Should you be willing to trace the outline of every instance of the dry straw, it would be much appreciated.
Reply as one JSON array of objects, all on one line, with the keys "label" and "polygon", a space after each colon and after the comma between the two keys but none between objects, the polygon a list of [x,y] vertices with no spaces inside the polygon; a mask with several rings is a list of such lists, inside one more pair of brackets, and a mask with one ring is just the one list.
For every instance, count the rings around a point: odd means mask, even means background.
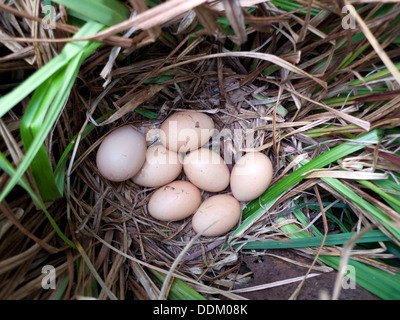
[{"label": "dry straw", "polygon": [[[291,298],[300,298],[305,277],[287,279],[258,286],[244,283],[251,278],[241,262],[244,254],[264,254],[268,244],[283,245],[282,239],[294,238],[294,251],[310,258],[310,264],[303,265],[306,277],[318,277],[312,270],[322,272],[343,271],[343,264],[352,263],[357,269],[360,284],[381,298],[399,298],[394,286],[399,283],[398,259],[400,194],[399,83],[400,4],[389,1],[231,1],[141,0],[94,2],[88,0],[64,1],[21,0],[0,4],[0,69],[2,73],[0,108],[0,167],[0,299],[7,299],[221,299],[246,299],[246,293],[298,281],[300,285]],[[100,176],[95,165],[95,150],[108,131],[126,123],[132,123],[145,133],[156,128],[172,112],[188,109],[205,112],[212,117],[219,131],[242,132],[208,146],[237,155],[249,150],[265,152],[273,162],[275,171],[271,189],[253,202],[243,204],[243,221],[226,236],[211,239],[193,233],[190,218],[180,222],[165,223],[154,220],[147,214],[147,202],[153,190],[139,187],[131,181],[111,183]],[[44,291],[41,280],[43,265],[55,266],[58,288]],[[51,4],[56,15],[52,21],[45,20],[45,7]],[[342,236],[335,245],[324,245],[333,232]],[[311,237],[320,242],[301,248],[301,241]],[[376,233],[353,236],[353,232],[372,229]],[[90,16],[78,9],[91,4]],[[372,273],[378,278],[377,283],[370,283],[367,275]],[[355,240],[369,245],[353,247]],[[340,298],[337,285],[332,298]],[[203,200],[211,195],[203,191]]]}]

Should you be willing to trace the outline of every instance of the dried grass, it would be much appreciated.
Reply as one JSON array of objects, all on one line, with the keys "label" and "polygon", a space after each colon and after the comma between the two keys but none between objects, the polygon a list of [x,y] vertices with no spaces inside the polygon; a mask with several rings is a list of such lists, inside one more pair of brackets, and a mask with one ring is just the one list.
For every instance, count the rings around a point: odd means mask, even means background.
[{"label": "dried grass", "polygon": [[[297,1],[304,6],[288,12],[270,2],[239,1],[243,5],[255,8],[251,13],[241,10],[234,1],[196,1],[172,0],[150,10],[142,0],[125,1],[138,12],[135,17],[90,38],[106,43],[85,61],[65,108],[46,144],[50,159],[54,165],[73,137],[92,123],[97,127],[75,147],[67,175],[68,191],[65,198],[48,203],[48,209],[55,220],[79,246],[77,251],[65,246],[56,235],[42,213],[18,186],[0,206],[0,299],[77,299],[93,296],[103,299],[165,299],[169,290],[168,283],[159,288],[151,274],[151,269],[183,280],[207,297],[241,298],[239,293],[260,288],[229,290],[241,279],[241,250],[226,245],[227,238],[195,238],[189,221],[166,223],[153,220],[148,214],[146,204],[152,190],[138,187],[132,181],[116,184],[100,178],[95,164],[95,150],[106,131],[125,123],[133,123],[145,133],[158,126],[174,110],[191,109],[210,114],[219,130],[244,129],[244,135],[222,141],[219,147],[234,154],[251,149],[266,152],[273,161],[275,169],[274,183],[289,174],[305,156],[313,158],[346,140],[351,135],[377,128],[394,128],[399,124],[399,77],[397,69],[399,46],[392,40],[400,34],[399,24],[388,26],[400,13],[399,3],[383,16],[370,18],[386,1],[367,3],[357,16],[357,27],[345,30],[341,28],[342,9],[331,2]],[[55,30],[41,28],[40,0],[33,7],[30,1],[21,0],[13,7],[0,3],[0,41],[3,45],[0,61],[0,69],[7,81],[2,81],[1,92],[7,92],[54,56],[77,29],[69,24],[63,7],[59,6],[60,17]],[[370,168],[380,168],[388,172],[399,172],[398,144],[391,144],[389,139],[374,150],[366,148],[364,153],[338,162],[347,171],[329,170],[317,171],[278,200],[268,214],[248,230],[241,240],[276,238],[280,233],[272,225],[274,217],[290,208],[296,198],[313,202],[322,198],[314,192],[317,184],[328,194],[347,203],[346,199],[318,179],[322,177],[349,179],[346,184],[397,219],[398,213],[360,189],[355,179],[380,179],[383,175]],[[1,150],[16,166],[24,154],[18,131],[18,124],[26,104],[24,100],[21,106],[1,118]],[[64,280],[63,290],[47,291],[41,288],[41,267],[46,264],[57,266],[58,289]],[[382,60],[390,72],[376,83],[369,82],[368,87],[386,90],[356,97],[359,90],[363,92],[367,70],[377,72]],[[347,89],[349,82],[361,80],[361,86],[350,86],[354,94],[346,101],[327,103]],[[371,217],[353,206],[360,224],[370,225]],[[101,76],[112,50],[111,44],[122,49]],[[147,119],[134,111],[138,106],[152,112],[156,119]],[[361,29],[367,38],[353,43],[346,42]],[[229,21],[233,34],[227,34],[221,23],[223,17]],[[0,190],[6,185],[9,176],[1,171]],[[99,124],[94,121],[114,109],[118,110]],[[135,31],[126,37],[115,34],[133,27]],[[354,59],[344,67],[339,67],[351,53]],[[198,21],[205,27],[194,32]],[[27,172],[26,178],[34,188],[34,182]],[[322,10],[312,17],[311,9]],[[355,6],[358,1],[344,1]],[[162,78],[161,84],[150,82]],[[99,284],[95,292],[94,280]]]}]

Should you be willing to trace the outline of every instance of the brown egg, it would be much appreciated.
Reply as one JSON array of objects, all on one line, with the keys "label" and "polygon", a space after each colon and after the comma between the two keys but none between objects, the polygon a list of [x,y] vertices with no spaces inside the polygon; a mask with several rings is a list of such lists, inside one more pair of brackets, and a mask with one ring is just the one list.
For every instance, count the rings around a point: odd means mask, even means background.
[{"label": "brown egg", "polygon": [[211,192],[218,192],[227,188],[230,181],[230,175],[229,168],[219,154],[207,148],[202,148],[189,152],[183,160],[183,166],[185,174],[190,181],[199,188]]},{"label": "brown egg", "polygon": [[192,227],[196,233],[201,233],[205,236],[218,236],[223,235],[230,231],[239,221],[241,216],[241,209],[239,201],[227,194],[218,194],[206,199],[200,206],[192,218]]},{"label": "brown egg", "polygon": [[201,195],[199,189],[191,183],[187,181],[178,180],[167,184],[167,185],[161,187],[154,192],[148,203],[148,211],[150,215],[156,219],[163,221],[176,221],[184,219],[194,213],[201,203]]},{"label": "brown egg", "polygon": [[164,146],[170,150],[177,152],[186,152],[200,148],[202,146],[209,141],[213,133],[214,127],[214,123],[210,116],[203,113],[192,111],[182,111],[174,114],[167,118],[160,127],[160,140]]},{"label": "brown egg", "polygon": [[146,151],[146,142],[143,134],[130,125],[126,125],[115,130],[108,134],[102,142],[98,150],[96,157],[96,164],[98,169],[102,176],[109,180],[117,182],[124,181],[134,176],[144,164]]},{"label": "brown egg", "polygon": [[141,170],[131,179],[138,185],[146,187],[160,187],[176,179],[182,171],[182,156],[165,148],[162,144],[150,146],[147,150],[146,155],[146,160]]},{"label": "brown egg", "polygon": [[250,152],[241,157],[234,166],[231,173],[230,181],[230,185],[233,196],[240,201],[250,201],[255,199],[264,193],[270,185],[273,175],[273,167],[271,162],[267,156],[260,152]]}]

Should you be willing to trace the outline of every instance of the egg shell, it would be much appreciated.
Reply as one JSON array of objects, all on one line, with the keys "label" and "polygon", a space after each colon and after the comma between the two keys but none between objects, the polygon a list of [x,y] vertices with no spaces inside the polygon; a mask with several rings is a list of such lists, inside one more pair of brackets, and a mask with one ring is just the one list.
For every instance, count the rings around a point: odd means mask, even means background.
[{"label": "egg shell", "polygon": [[230,181],[230,185],[233,196],[240,201],[250,201],[255,199],[264,193],[271,183],[273,175],[273,167],[271,162],[267,156],[260,152],[250,152],[241,157],[236,163],[231,172]]},{"label": "egg shell", "polygon": [[239,221],[241,216],[241,207],[239,201],[232,196],[225,194],[218,194],[206,199],[200,206],[192,218],[192,224],[193,230],[197,233],[202,233],[203,236],[208,236],[210,237],[223,235],[230,231]]},{"label": "egg shell", "polygon": [[203,113],[192,111],[181,111],[169,116],[161,125],[159,133],[161,143],[170,150],[177,152],[186,152],[200,148],[202,146],[208,142],[212,135],[214,130],[214,123],[211,117]]},{"label": "egg shell", "polygon": [[188,217],[189,216],[194,213],[201,203],[201,197],[200,190],[190,182],[181,180],[176,180],[156,190],[152,195],[148,203],[148,212],[152,217],[161,221],[178,221]]},{"label": "egg shell", "polygon": [[163,145],[159,144],[148,147],[146,154],[146,159],[144,165],[136,175],[131,179],[138,185],[146,187],[160,187],[176,179],[182,171],[182,156],[174,152],[166,149]]},{"label": "egg shell", "polygon": [[190,181],[199,188],[211,192],[218,192],[227,188],[230,182],[230,172],[227,165],[219,154],[207,148],[202,148],[189,152],[183,160],[183,167],[185,174]]},{"label": "egg shell", "polygon": [[146,149],[147,149],[144,135],[130,125],[125,125],[113,131],[106,136],[99,147],[96,157],[96,165],[101,175],[105,178],[112,181],[118,182],[126,180],[134,176],[142,167],[145,161]]}]

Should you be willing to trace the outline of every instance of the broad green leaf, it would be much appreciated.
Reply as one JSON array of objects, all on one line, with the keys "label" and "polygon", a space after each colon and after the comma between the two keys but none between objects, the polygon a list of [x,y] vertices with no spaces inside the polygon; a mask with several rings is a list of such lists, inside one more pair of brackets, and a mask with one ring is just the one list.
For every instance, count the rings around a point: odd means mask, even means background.
[{"label": "broad green leaf", "polygon": [[[63,83],[67,81],[66,74],[69,68],[74,68],[73,64],[68,64],[62,68],[35,90],[35,91],[22,118],[20,130],[25,150],[29,149],[35,137],[40,130],[46,118],[45,117],[48,112],[49,108],[55,108],[61,112],[67,98],[61,99],[59,105],[55,105],[54,102],[57,95],[63,94],[60,90]],[[63,193],[64,179],[64,175],[55,175],[52,170],[45,147],[42,145],[30,165],[30,169],[34,178],[41,196],[44,201],[50,201],[62,197]],[[82,54],[81,61],[96,48],[101,44],[97,43],[90,43]],[[75,75],[70,79],[72,84],[75,80]],[[80,64],[76,67],[75,74],[78,71]]]}]

